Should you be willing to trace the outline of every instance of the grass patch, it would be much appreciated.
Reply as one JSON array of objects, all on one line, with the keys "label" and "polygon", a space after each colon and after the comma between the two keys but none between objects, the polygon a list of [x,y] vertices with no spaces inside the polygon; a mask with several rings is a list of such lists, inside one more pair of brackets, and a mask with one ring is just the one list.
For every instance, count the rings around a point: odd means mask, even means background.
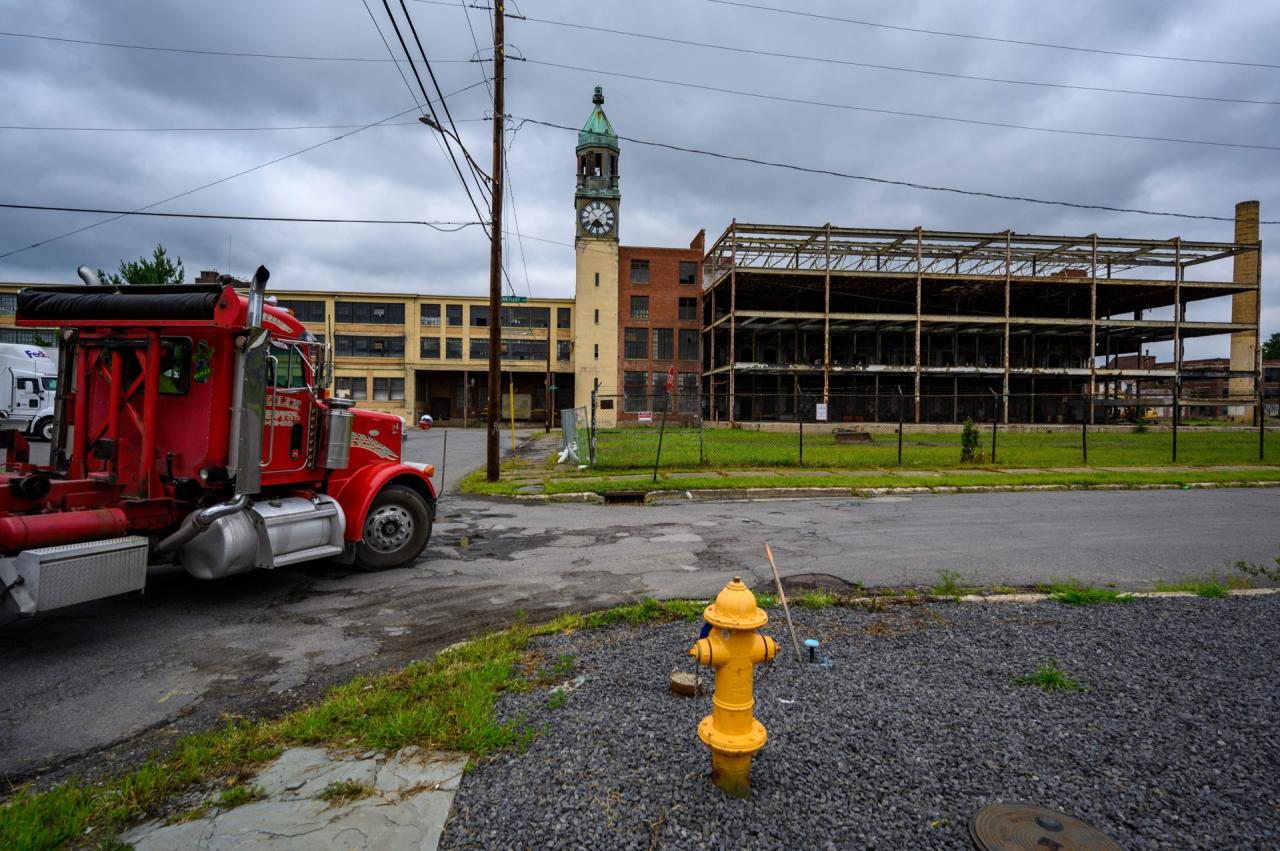
[{"label": "grass patch", "polygon": [[[191,786],[224,776],[237,781],[293,744],[394,751],[411,744],[430,749],[460,751],[479,756],[526,743],[539,733],[515,721],[498,722],[493,709],[501,692],[529,687],[521,672],[529,641],[534,637],[572,630],[701,618],[705,603],[694,601],[660,601],[648,597],[639,603],[586,615],[566,615],[536,627],[521,622],[504,631],[482,635],[392,673],[361,677],[334,689],[321,702],[274,720],[255,722],[232,718],[220,729],[181,738],[167,755],[154,757],[128,773],[93,784],[75,778],[43,792],[20,786],[0,806],[0,850],[31,851],[82,841],[88,828],[101,837],[112,837],[119,829],[158,810],[166,801]],[[212,802],[226,808],[253,800],[254,789],[237,782]],[[572,657],[563,656],[555,663],[557,670],[573,665]]]},{"label": "grass patch", "polygon": [[368,797],[375,794],[375,789],[356,780],[350,779],[332,782],[321,791],[318,797],[328,803],[331,807],[335,807]]},{"label": "grass patch", "polygon": [[552,670],[554,674],[558,676],[567,676],[575,669],[575,657],[571,654],[563,654],[557,658]]},{"label": "grass patch", "polygon": [[260,798],[262,793],[259,788],[240,783],[237,783],[219,794],[216,800],[217,806],[223,809],[232,809],[244,805]]},{"label": "grass patch", "polygon": [[1069,580],[1065,582],[1056,582],[1037,585],[1035,590],[1047,594],[1052,601],[1070,605],[1089,605],[1127,602],[1133,599],[1131,595],[1112,588],[1100,588],[1083,583],[1078,580]]},{"label": "grass patch", "polygon": [[794,602],[800,607],[813,610],[820,610],[835,605],[838,601],[838,597],[832,592],[820,589],[811,589],[804,591],[793,597]]},{"label": "grass patch", "polygon": [[1086,687],[1076,680],[1068,673],[1059,668],[1051,661],[1042,663],[1030,674],[1014,677],[1013,682],[1018,685],[1038,687],[1046,691],[1087,691]]},{"label": "grass patch", "polygon": [[1163,582],[1157,583],[1155,587],[1156,591],[1187,592],[1193,593],[1198,596],[1208,598],[1224,598],[1229,596],[1229,589],[1216,575],[1207,580],[1192,580],[1173,583]]},{"label": "grass patch", "polygon": [[[939,581],[930,589],[930,593],[935,596],[950,597],[957,600],[966,595],[975,593],[979,590],[975,587],[961,584],[962,575],[957,571],[943,569],[938,571]],[[1008,593],[1016,593],[1011,589]]]},{"label": "grass patch", "polygon": [[755,593],[756,606],[763,609],[775,608],[778,604],[778,599],[776,595],[765,593]]},{"label": "grass patch", "polygon": [[551,691],[547,701],[547,707],[552,710],[558,709],[566,705],[568,701],[568,694],[563,688],[556,688]]}]

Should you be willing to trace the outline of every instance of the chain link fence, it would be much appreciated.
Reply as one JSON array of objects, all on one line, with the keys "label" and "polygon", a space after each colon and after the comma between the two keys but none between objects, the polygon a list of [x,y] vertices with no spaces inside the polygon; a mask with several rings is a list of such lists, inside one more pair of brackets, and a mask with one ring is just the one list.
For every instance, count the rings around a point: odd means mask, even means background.
[{"label": "chain link fence", "polygon": [[925,469],[969,465],[1035,469],[1081,466],[1216,465],[1280,463],[1280,419],[1256,416],[1256,399],[1174,398],[1172,393],[1134,397],[1070,394],[910,394],[829,394],[826,399],[812,394],[742,394],[735,397],[737,411],[754,413],[755,419],[729,422],[719,408],[725,396],[647,391],[632,394],[596,395],[588,416],[594,453],[589,462],[600,471],[671,470],[745,470],[788,467],[841,470],[899,466]]}]

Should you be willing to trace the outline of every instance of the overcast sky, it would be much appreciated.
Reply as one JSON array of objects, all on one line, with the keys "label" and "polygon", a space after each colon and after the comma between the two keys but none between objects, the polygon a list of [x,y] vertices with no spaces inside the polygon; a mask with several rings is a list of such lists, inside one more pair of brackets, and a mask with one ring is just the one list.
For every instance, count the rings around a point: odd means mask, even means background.
[{"label": "overcast sky", "polygon": [[[604,86],[607,113],[620,134],[689,147],[874,176],[1023,196],[1230,217],[1237,200],[1259,199],[1264,219],[1280,219],[1276,150],[1067,135],[784,102],[615,76],[626,74],[824,103],[1042,127],[1280,147],[1280,105],[1230,103],[985,82],[737,53],[530,21],[508,20],[509,55],[591,70],[566,70],[532,62],[508,62],[510,233],[506,248],[508,274],[517,295],[569,296],[573,288],[573,133],[519,122],[524,117],[579,127],[590,113],[592,86]],[[0,102],[5,125],[135,128],[208,128],[203,132],[116,132],[0,130],[0,202],[134,210],[356,129],[220,131],[214,128],[367,124],[410,109],[403,117],[155,208],[163,211],[251,215],[468,221],[476,218],[433,131],[416,122],[415,102],[393,63],[249,58],[146,51],[0,36]],[[1232,224],[1077,210],[914,190],[736,163],[622,142],[620,236],[626,244],[683,246],[703,227],[712,241],[734,217],[757,222],[1141,236],[1231,240]],[[696,0],[570,2],[526,0],[507,9],[537,18],[746,48],[983,77],[1255,101],[1280,101],[1280,69],[1102,55],[875,28]],[[79,263],[110,269],[163,243],[193,274],[205,268],[246,276],[260,262],[272,269],[272,287],[481,294],[487,287],[488,243],[479,227],[446,234],[418,226],[303,224],[147,219],[132,216],[0,259],[0,281],[69,281]],[[943,3],[746,0],[882,24],[1168,56],[1274,64],[1280,36],[1280,4],[1258,0],[1232,3],[1152,0],[1040,3],[959,0]],[[160,47],[386,60],[389,55],[362,0],[222,0],[217,4],[0,0],[4,31]],[[448,100],[468,149],[487,170],[491,158],[488,94],[462,3],[409,1],[409,9],[445,93],[474,86]],[[0,210],[0,255],[101,220],[101,215]],[[1280,329],[1277,251],[1264,256],[1264,334]],[[468,10],[484,58],[492,36],[489,12]],[[374,18],[402,58],[381,0],[368,0]],[[1226,339],[1189,345],[1188,356],[1225,354]],[[1192,318],[1227,315],[1226,301],[1193,310]],[[1263,241],[1280,244],[1280,227],[1263,227]]]}]

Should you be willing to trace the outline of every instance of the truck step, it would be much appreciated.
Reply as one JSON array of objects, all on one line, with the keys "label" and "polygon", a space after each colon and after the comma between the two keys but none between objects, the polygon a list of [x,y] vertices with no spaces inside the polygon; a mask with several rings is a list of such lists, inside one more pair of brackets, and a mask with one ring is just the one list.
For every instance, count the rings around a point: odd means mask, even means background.
[{"label": "truck step", "polygon": [[274,567],[280,567],[302,562],[327,558],[339,555],[344,552],[344,547],[326,544],[275,556],[274,561]]}]

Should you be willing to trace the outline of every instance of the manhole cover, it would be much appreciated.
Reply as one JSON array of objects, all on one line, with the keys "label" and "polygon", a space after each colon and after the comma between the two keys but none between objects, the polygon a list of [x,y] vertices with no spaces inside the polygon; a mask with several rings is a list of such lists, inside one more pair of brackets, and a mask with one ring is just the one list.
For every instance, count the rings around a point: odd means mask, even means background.
[{"label": "manhole cover", "polygon": [[997,803],[986,806],[974,814],[970,821],[970,833],[976,847],[982,851],[1124,851],[1117,843],[1093,827],[1069,815],[1031,804]]}]

